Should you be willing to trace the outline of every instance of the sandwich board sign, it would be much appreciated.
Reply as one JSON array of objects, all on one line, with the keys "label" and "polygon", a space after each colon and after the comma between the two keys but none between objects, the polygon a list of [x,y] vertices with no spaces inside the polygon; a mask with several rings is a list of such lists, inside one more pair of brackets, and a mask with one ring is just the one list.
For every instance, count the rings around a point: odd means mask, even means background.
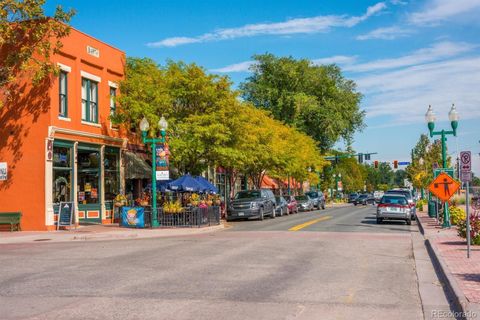
[{"label": "sandwich board sign", "polygon": [[70,226],[73,224],[74,204],[73,202],[60,202],[59,209],[57,224],[57,230],[58,230],[60,226]]}]

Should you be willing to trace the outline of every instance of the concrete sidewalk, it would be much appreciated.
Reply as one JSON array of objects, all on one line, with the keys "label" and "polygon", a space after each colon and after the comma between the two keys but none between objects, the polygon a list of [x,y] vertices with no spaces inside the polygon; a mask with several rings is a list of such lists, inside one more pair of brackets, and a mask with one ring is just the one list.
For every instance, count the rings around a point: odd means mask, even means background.
[{"label": "concrete sidewalk", "polygon": [[134,239],[151,238],[180,236],[212,232],[225,229],[223,221],[219,225],[203,227],[181,228],[163,228],[151,229],[147,228],[143,229],[125,228],[121,227],[117,224],[80,226],[70,230],[48,231],[44,232],[40,231],[0,232],[0,244],[36,243],[43,242],[59,242],[82,241],[112,240],[119,239]]},{"label": "concrete sidewalk", "polygon": [[455,296],[456,302],[464,314],[466,319],[480,319],[480,248],[472,247],[470,259],[466,258],[466,240],[458,236],[456,226],[449,229],[443,229],[437,223],[434,218],[430,218],[426,212],[417,212],[418,222],[420,229],[424,236],[428,247],[435,263],[437,263],[446,280],[447,284]]}]

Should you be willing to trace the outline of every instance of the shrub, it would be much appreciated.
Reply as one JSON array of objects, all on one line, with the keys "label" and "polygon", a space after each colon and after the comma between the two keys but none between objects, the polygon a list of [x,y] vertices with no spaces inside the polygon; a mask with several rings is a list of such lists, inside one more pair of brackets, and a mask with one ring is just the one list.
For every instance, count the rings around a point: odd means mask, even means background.
[{"label": "shrub", "polygon": [[456,206],[457,205],[464,205],[466,202],[465,195],[454,195],[449,201],[452,205]]},{"label": "shrub", "polygon": [[453,206],[449,208],[450,214],[450,219],[452,224],[454,225],[458,225],[466,219],[466,214],[464,210],[460,208]]},{"label": "shrub", "polygon": [[419,210],[423,210],[423,206],[426,205],[427,205],[428,201],[426,199],[422,199],[418,201],[417,200],[416,207]]},{"label": "shrub", "polygon": [[[470,217],[470,228],[471,244],[476,245],[480,245],[480,217],[476,214],[471,214]],[[457,225],[458,229],[458,235],[461,237],[466,239],[466,221],[464,220]]]}]

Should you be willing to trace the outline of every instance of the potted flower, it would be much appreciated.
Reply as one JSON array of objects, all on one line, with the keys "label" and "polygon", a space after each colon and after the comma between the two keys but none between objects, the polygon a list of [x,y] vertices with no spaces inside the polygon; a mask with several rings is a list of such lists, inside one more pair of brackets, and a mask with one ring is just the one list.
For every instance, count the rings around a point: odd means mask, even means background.
[{"label": "potted flower", "polygon": [[142,196],[136,199],[136,202],[139,204],[137,205],[144,206],[148,206],[149,204],[149,198],[147,194],[142,194]]},{"label": "potted flower", "polygon": [[122,194],[118,194],[114,199],[114,206],[117,207],[121,207],[126,205],[127,203],[127,198]]}]

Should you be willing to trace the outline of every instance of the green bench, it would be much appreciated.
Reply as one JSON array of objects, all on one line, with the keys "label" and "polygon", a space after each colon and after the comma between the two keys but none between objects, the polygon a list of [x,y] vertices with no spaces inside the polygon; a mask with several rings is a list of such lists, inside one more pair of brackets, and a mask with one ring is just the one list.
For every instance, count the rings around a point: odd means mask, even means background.
[{"label": "green bench", "polygon": [[21,212],[0,212],[0,225],[10,225],[10,231],[14,231],[14,229],[18,231],[20,231],[21,230],[20,225],[20,220],[22,215]]}]

